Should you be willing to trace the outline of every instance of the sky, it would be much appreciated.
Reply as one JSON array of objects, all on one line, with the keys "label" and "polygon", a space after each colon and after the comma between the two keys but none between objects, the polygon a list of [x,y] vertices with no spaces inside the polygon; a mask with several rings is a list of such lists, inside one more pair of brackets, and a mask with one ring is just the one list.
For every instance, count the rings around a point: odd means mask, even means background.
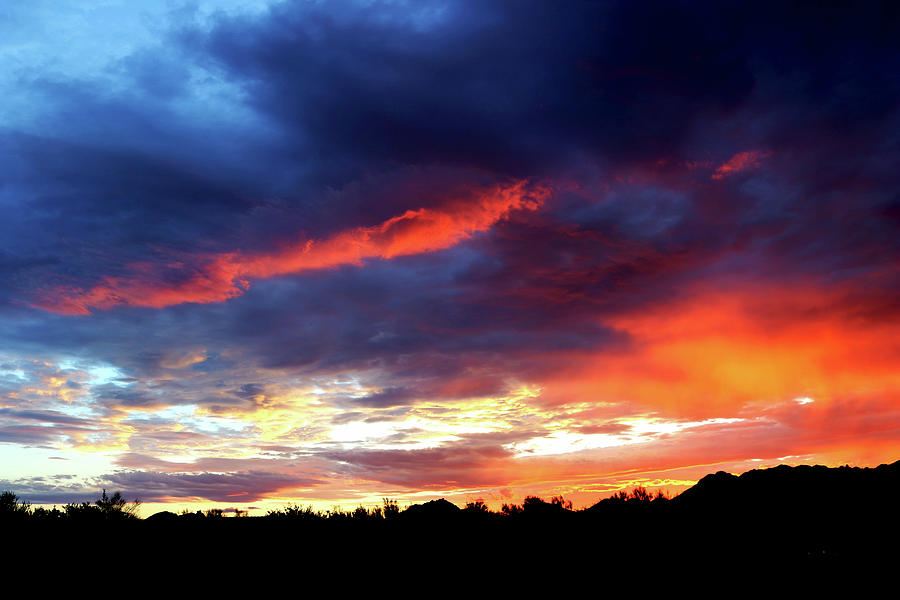
[{"label": "sky", "polygon": [[531,495],[568,497],[579,508],[634,485],[679,492],[710,471],[739,472],[778,464],[875,465],[900,459],[900,13],[894,2],[796,2],[228,1],[37,1],[0,6],[0,448],[0,486],[38,505],[93,500],[103,488],[142,500],[145,514],[160,509],[240,508],[258,514],[291,502],[323,508],[446,498],[460,504],[481,498],[493,507]]}]

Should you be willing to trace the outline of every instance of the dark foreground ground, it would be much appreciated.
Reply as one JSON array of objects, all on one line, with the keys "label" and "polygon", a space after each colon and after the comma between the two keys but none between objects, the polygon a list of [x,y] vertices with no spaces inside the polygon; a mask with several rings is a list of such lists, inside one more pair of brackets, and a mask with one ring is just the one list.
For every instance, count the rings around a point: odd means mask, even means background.
[{"label": "dark foreground ground", "polygon": [[534,498],[494,513],[475,503],[462,510],[442,500],[399,510],[386,504],[384,509],[325,515],[294,507],[262,517],[223,518],[217,515],[162,513],[143,520],[92,509],[68,516],[7,515],[0,523],[9,565],[41,561],[58,565],[72,581],[87,575],[156,588],[170,579],[184,579],[194,589],[227,591],[262,589],[271,584],[290,585],[297,595],[330,596],[310,589],[325,580],[332,590],[371,587],[406,595],[426,589],[446,595],[468,595],[479,586],[527,595],[540,589],[575,590],[691,582],[734,578],[735,586],[751,585],[761,577],[788,575],[804,585],[822,586],[853,572],[869,578],[894,573],[900,555],[900,462],[872,469],[787,467],[748,472],[739,477],[722,473],[710,475],[673,500],[634,493],[605,500],[588,509],[572,512],[560,498],[549,502]]}]

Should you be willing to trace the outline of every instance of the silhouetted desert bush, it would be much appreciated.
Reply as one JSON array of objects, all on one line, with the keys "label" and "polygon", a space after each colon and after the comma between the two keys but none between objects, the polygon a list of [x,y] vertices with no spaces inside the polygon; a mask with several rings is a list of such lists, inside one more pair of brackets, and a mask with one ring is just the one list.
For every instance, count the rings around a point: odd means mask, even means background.
[{"label": "silhouetted desert bush", "polygon": [[269,510],[265,516],[269,519],[278,520],[303,521],[320,521],[328,517],[315,511],[311,506],[302,507],[299,505],[292,504],[278,509]]}]

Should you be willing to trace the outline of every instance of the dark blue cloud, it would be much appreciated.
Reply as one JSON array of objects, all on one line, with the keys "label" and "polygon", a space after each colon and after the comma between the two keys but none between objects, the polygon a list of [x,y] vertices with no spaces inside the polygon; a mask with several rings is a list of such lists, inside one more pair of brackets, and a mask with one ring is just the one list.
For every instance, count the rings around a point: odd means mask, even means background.
[{"label": "dark blue cloud", "polygon": [[183,35],[186,44],[247,88],[254,105],[295,133],[297,152],[326,164],[325,176],[337,178],[361,172],[368,165],[436,163],[478,167],[521,176],[567,165],[584,153],[615,162],[652,153],[666,155],[677,149],[695,117],[711,110],[717,114],[735,109],[754,87],[746,50],[729,33],[740,21],[723,22],[696,17],[707,9],[663,3],[638,9],[626,3],[582,3],[572,7],[544,3],[440,2],[440,15],[424,25],[409,15],[409,6],[376,3],[363,9],[350,5],[283,4],[257,20],[223,19],[208,32]]},{"label": "dark blue cloud", "polygon": [[131,470],[115,472],[87,480],[76,479],[71,476],[39,477],[3,482],[8,488],[13,487],[24,501],[40,504],[55,504],[93,502],[98,496],[101,487],[118,489],[127,498],[144,502],[165,501],[170,497],[199,498],[219,502],[250,502],[263,498],[268,494],[284,488],[311,488],[324,482],[317,479],[263,471],[249,471],[230,473],[164,473]]},{"label": "dark blue cloud", "polygon": [[[825,145],[868,155],[878,150],[891,165],[898,141],[881,133],[895,127],[898,90],[897,10],[889,3],[819,7],[803,3],[744,4],[591,2],[566,7],[545,3],[466,2],[356,5],[349,3],[283,3],[259,14],[221,14],[202,24],[172,22],[160,46],[140,47],[109,66],[103,78],[66,77],[47,71],[22,84],[46,105],[40,121],[0,130],[8,206],[0,268],[9,275],[6,303],[21,298],[37,287],[86,281],[121,273],[129,262],[190,263],[196,253],[255,248],[382,221],[407,209],[442,202],[441,189],[467,181],[517,177],[563,177],[584,183],[585,165],[597,165],[601,173],[658,159],[723,161],[748,145],[798,156]],[[601,220],[573,211],[567,218],[636,235],[658,236],[697,213],[694,207],[675,208],[662,191],[638,194]],[[817,172],[798,176],[808,182],[814,174],[823,188],[834,182],[840,157],[831,155]],[[693,235],[720,224],[690,221]],[[776,207],[781,216],[796,209],[790,204]],[[761,204],[777,202],[770,192]]]}]

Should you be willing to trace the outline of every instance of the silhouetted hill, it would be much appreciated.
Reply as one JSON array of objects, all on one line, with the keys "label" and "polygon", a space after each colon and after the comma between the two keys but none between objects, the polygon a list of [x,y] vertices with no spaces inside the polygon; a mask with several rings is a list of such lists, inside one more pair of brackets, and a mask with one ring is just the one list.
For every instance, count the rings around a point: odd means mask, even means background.
[{"label": "silhouetted hill", "polygon": [[177,521],[180,518],[177,514],[170,511],[161,511],[153,514],[149,516],[144,520],[147,522],[153,522],[168,523]]},{"label": "silhouetted hill", "polygon": [[426,520],[430,521],[452,519],[458,517],[462,512],[459,507],[443,498],[435,500],[429,501],[422,504],[415,504],[410,506],[400,513],[401,517],[405,519]]},{"label": "silhouetted hill", "polygon": [[900,461],[874,468],[809,466],[809,465],[794,466],[781,465],[773,468],[749,471],[737,476],[722,471],[704,477],[695,485],[672,500],[673,506],[720,510],[745,509],[752,507],[755,511],[782,512],[791,510],[812,511],[832,510],[843,511],[856,508],[879,509],[894,506],[900,490]]}]

